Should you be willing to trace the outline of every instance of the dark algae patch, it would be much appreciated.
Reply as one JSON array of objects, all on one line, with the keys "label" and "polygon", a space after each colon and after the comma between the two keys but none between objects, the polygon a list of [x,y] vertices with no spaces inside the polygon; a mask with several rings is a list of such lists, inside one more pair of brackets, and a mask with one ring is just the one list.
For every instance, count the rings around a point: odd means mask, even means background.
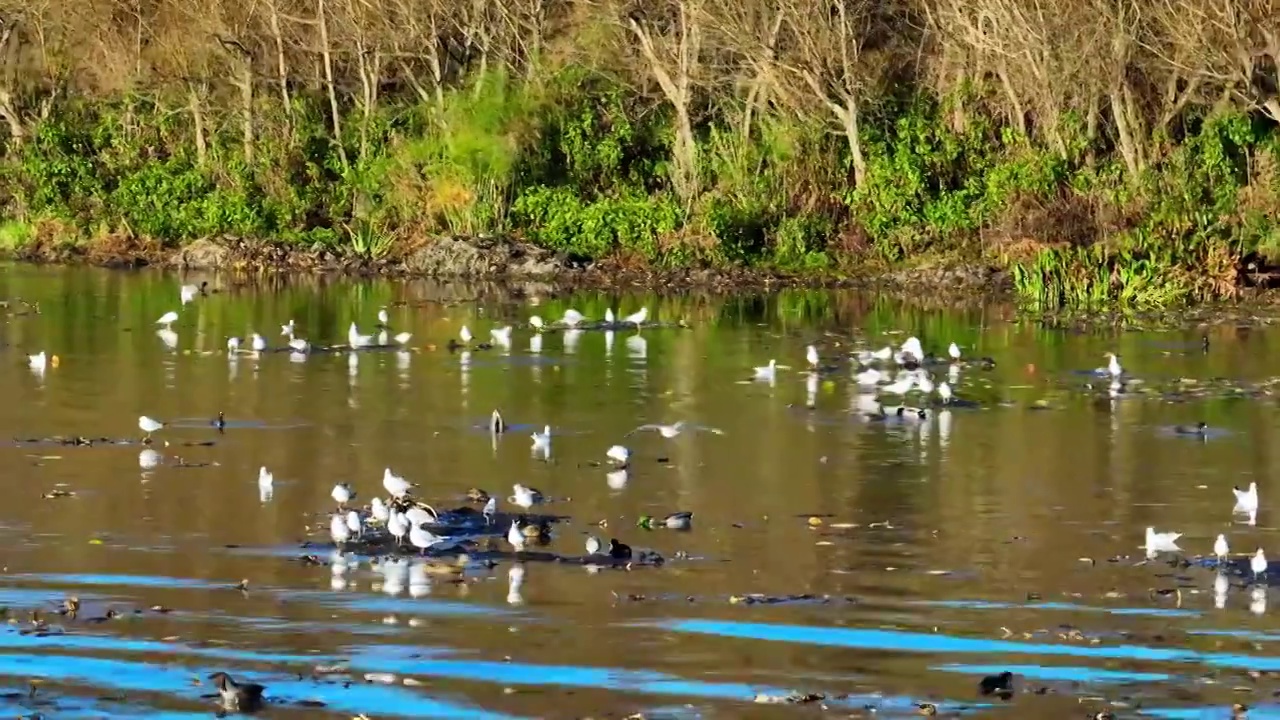
[{"label": "dark algae patch", "polygon": [[1117,15],[1067,3],[1029,15],[1001,0],[904,0],[837,13],[816,0],[757,7],[568,3],[546,12],[510,1],[461,20],[446,6],[378,2],[192,7],[163,0],[137,12],[133,24],[80,14],[78,0],[54,0],[0,18],[4,79],[0,106],[0,253],[22,259],[129,266],[170,263],[190,268],[487,277],[567,277],[584,286],[670,288],[873,282],[909,292],[1008,292],[1038,310],[1164,307],[1253,296],[1277,284],[1278,119],[1271,65],[1239,68],[1239,58],[1261,58],[1260,42],[1248,33],[1214,34],[1222,26],[1269,27],[1266,5],[1185,0],[1138,4]]}]

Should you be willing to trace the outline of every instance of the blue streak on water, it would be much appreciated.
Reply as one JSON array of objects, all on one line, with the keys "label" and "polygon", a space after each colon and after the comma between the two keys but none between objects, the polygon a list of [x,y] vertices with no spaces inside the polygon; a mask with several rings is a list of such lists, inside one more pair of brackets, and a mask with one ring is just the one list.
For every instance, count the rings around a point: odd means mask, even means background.
[{"label": "blue streak on water", "polygon": [[374,612],[390,612],[417,615],[458,615],[514,617],[522,614],[504,608],[423,598],[408,598],[380,597],[362,594],[309,591],[311,592],[290,593],[289,597],[295,602],[300,600],[313,602],[323,605],[339,605],[353,609]]},{"label": "blue streak on water", "polygon": [[[612,690],[637,693],[752,702],[758,692],[774,695],[787,695],[790,690],[739,683],[712,683],[689,680],[655,671],[561,665],[543,665],[477,660],[443,659],[442,649],[384,646],[351,648],[350,668],[367,672],[386,672],[404,675],[419,675],[508,685],[561,686]],[[829,704],[846,704],[857,707],[870,703],[882,708],[914,708],[916,700],[907,697],[867,695],[853,696]]]},{"label": "blue streak on water", "polygon": [[1184,631],[1189,635],[1218,636],[1239,638],[1254,641],[1268,642],[1273,641],[1280,641],[1280,635],[1271,634],[1253,631],[1235,630],[1196,629]]},{"label": "blue streak on water", "polygon": [[297,655],[244,651],[221,647],[204,648],[166,642],[96,635],[83,635],[54,634],[42,636],[31,634],[25,635],[13,631],[0,633],[0,649],[56,648],[65,649],[165,654],[174,656],[185,655],[240,661],[312,664],[323,662],[335,662],[341,658],[319,655]]},{"label": "blue streak on water", "polygon": [[230,588],[231,584],[223,584],[191,579],[162,576],[100,574],[53,574],[28,573],[5,576],[10,580],[21,581],[33,581],[51,584],[72,585],[122,586],[164,587],[192,589]]},{"label": "blue streak on water", "polygon": [[[19,589],[15,588],[2,588],[0,592],[0,604],[24,607],[39,605],[51,605],[53,600],[58,599],[55,593],[48,591]],[[99,599],[85,596],[80,599],[84,601]]]},{"label": "blue streak on water", "polygon": [[934,670],[980,675],[993,675],[1008,671],[1020,676],[1047,681],[1068,681],[1098,683],[1112,683],[1163,682],[1173,680],[1174,676],[1162,673],[1145,673],[1107,670],[1082,667],[1045,666],[1037,665],[976,665],[954,663],[930,667]]},{"label": "blue streak on water", "polygon": [[1117,615],[1130,616],[1199,617],[1202,613],[1193,610],[1166,608],[1111,608],[1080,605],[1071,603],[1053,602],[1027,603],[1009,603],[989,601],[954,600],[940,601],[920,600],[922,601],[911,601],[910,604],[969,609],[1030,609],[1087,612],[1099,612]]},{"label": "blue streak on water", "polygon": [[680,619],[636,624],[640,626],[655,626],[677,631],[739,638],[851,648],[870,648],[893,651],[942,654],[1022,654],[1161,662],[1200,663],[1213,666],[1243,669],[1280,670],[1280,657],[1255,656],[1221,653],[1200,653],[1190,649],[1158,648],[1134,645],[1098,646],[1079,646],[1016,642],[1003,640],[962,638],[945,635],[872,629],[854,629],[689,619]]},{"label": "blue streak on water", "polygon": [[[105,717],[138,717],[150,720],[208,720],[210,713],[194,713],[163,711],[155,708],[138,706],[130,707],[114,706],[110,707],[98,706],[99,709],[72,709],[60,706],[52,713],[46,708],[44,712],[46,716],[61,718],[83,718],[87,720],[100,720]],[[7,716],[28,717],[29,708],[16,704],[0,703],[0,713]]]},{"label": "blue streak on water", "polygon": [[[133,692],[163,692],[214,705],[213,700],[201,700],[198,696],[209,690],[210,686],[196,687],[191,684],[189,670],[121,660],[52,655],[0,654],[0,675],[40,676],[46,679]],[[240,677],[267,685],[267,698],[315,699],[324,702],[327,710],[349,713],[370,712],[379,715],[395,715],[407,717],[438,717],[504,720],[511,717],[478,709],[467,708],[426,698],[403,688],[377,684],[355,683],[348,685],[273,680],[271,676],[254,673],[235,673]]]}]

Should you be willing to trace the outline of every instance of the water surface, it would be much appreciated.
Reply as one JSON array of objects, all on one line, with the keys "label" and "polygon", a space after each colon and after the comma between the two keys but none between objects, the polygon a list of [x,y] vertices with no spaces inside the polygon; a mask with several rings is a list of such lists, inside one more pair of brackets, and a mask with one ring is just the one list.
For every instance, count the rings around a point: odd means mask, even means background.
[{"label": "water surface", "polygon": [[[0,277],[0,299],[6,299],[0,386],[0,473],[7,497],[0,523],[6,549],[0,598],[13,622],[0,636],[0,711],[66,717],[198,717],[213,708],[204,676],[218,669],[268,685],[271,717],[566,717],[643,712],[652,717],[786,717],[808,712],[803,705],[754,703],[756,697],[818,692],[841,715],[911,716],[921,702],[972,715],[1067,717],[1115,704],[1118,715],[1225,718],[1237,700],[1267,718],[1279,663],[1266,591],[1235,577],[1224,599],[1215,597],[1212,570],[1144,559],[1142,528],[1180,531],[1187,554],[1206,553],[1222,531],[1240,553],[1261,546],[1280,556],[1271,509],[1276,407],[1267,390],[1280,350],[1275,330],[1209,326],[1153,332],[1070,332],[1021,321],[1008,307],[938,308],[849,293],[792,292],[766,297],[537,296],[418,283],[295,283],[277,288],[210,282],[222,291],[182,308],[173,350],[157,334],[154,319],[177,306],[179,279],[172,275],[11,266]],[[468,570],[465,582],[392,583],[364,557],[334,558],[323,525],[333,483],[346,480],[368,499],[388,466],[409,477],[436,506],[457,507],[473,485],[505,497],[519,481],[557,498],[547,510],[571,518],[555,526],[548,550],[579,557],[587,531],[662,553],[665,565],[591,572],[579,564],[523,562],[523,582],[512,588],[510,559]],[[870,423],[857,419],[858,393],[846,358],[851,349],[900,343],[910,333],[939,354],[952,342],[995,365],[958,367],[955,390],[976,407],[955,407],[918,422]],[[341,344],[353,319],[368,333],[385,305],[394,331],[412,331],[411,351],[227,357],[225,338],[259,331],[277,348],[288,319],[314,344]],[[619,332],[546,333],[535,353],[527,316],[558,317],[570,306],[593,318],[646,306],[665,327]],[[464,323],[483,340],[491,327],[514,324],[513,346],[459,355],[446,347]],[[1110,350],[1142,381],[1117,396],[1088,374]],[[1008,703],[977,696],[978,679],[1004,669],[1020,675],[1021,689]],[[1253,526],[1231,513],[1231,486],[1259,482],[1263,505]],[[151,445],[160,462],[140,463],[138,414],[174,421]],[[725,431],[623,436],[639,424],[682,419]],[[640,530],[637,517],[694,511],[691,532]],[[608,446],[625,441],[635,456],[624,478],[602,466]],[[810,342],[836,367],[809,382],[802,358]],[[529,430],[553,426],[551,460],[531,457]],[[772,384],[746,380],[772,357],[789,366]],[[495,442],[482,427],[494,408],[515,428]],[[42,350],[59,359],[41,375],[30,371],[23,356]],[[275,494],[263,502],[255,482],[260,465],[275,473]],[[1178,436],[1171,428],[1204,420],[1214,431],[1206,438]],[[120,441],[77,446],[48,442],[54,435]],[[54,612],[72,594],[83,603],[75,620]],[[43,611],[49,627],[32,633],[30,611]],[[220,410],[228,420],[222,433],[209,424]]]}]

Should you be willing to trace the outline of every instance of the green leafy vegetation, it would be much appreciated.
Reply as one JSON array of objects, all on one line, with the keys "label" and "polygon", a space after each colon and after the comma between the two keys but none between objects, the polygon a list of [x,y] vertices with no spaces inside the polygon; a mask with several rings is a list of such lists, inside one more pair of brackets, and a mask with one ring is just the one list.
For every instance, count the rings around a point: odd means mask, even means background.
[{"label": "green leafy vegetation", "polygon": [[441,236],[508,235],[578,257],[660,268],[743,265],[779,272],[835,276],[875,269],[962,264],[1006,269],[1021,300],[1036,309],[1146,307],[1236,296],[1250,271],[1263,274],[1280,255],[1278,143],[1274,61],[1235,78],[1223,61],[1257,56],[1250,33],[1216,36],[1217,18],[1265,25],[1260,9],[1241,0],[1062,4],[1027,15],[1015,0],[893,0],[887,3],[771,0],[721,7],[689,0],[614,4],[506,0],[462,11],[446,4],[375,0],[281,0],[196,6],[164,0],[144,6],[53,0],[38,7],[0,4],[0,250],[123,239],[172,248],[198,238],[234,236],[379,261]]}]

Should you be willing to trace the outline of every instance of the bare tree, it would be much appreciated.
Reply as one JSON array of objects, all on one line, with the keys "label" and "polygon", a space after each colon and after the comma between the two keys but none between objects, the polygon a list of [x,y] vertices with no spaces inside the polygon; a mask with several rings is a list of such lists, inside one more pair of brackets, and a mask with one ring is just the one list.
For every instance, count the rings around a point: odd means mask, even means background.
[{"label": "bare tree", "polygon": [[687,203],[691,202],[699,191],[697,146],[693,130],[692,107],[695,90],[695,78],[701,69],[703,20],[701,0],[658,0],[647,14],[632,12],[627,14],[625,22],[637,41],[645,65],[674,111],[675,121],[675,137],[673,145],[673,181],[677,194]]},{"label": "bare tree", "polygon": [[786,95],[787,84],[781,79],[777,49],[787,11],[785,0],[758,0],[753,2],[728,3],[708,8],[708,24],[713,31],[715,43],[731,53],[735,84],[742,90],[742,112],[737,121],[737,132],[742,142],[748,141],[757,115],[769,103],[771,94]]},{"label": "bare tree", "polygon": [[862,106],[868,95],[879,87],[884,53],[876,54],[874,45],[882,41],[875,0],[790,0],[790,8],[786,14],[790,51],[783,54],[783,65],[794,79],[807,88],[813,100],[836,121],[847,142],[856,186],[862,186],[866,182],[867,166],[862,146],[861,131]]}]

